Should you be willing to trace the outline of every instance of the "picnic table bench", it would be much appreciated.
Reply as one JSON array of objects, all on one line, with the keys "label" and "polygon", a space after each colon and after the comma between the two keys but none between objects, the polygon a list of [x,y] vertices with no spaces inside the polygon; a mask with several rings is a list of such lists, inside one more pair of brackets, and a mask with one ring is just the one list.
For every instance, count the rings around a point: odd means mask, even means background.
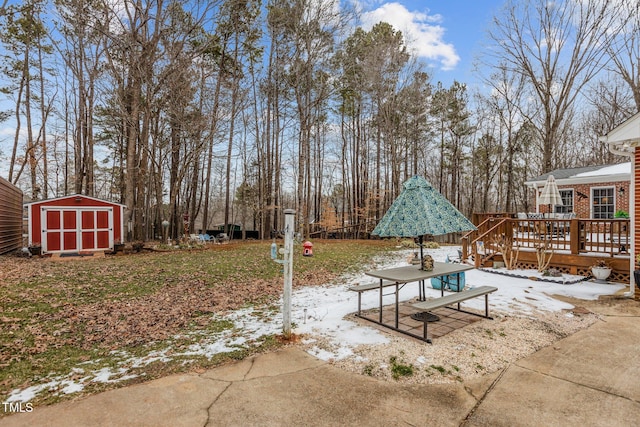
[{"label": "picnic table bench", "polygon": [[[359,317],[361,314],[361,304],[362,292],[375,289],[380,289],[381,285],[379,282],[370,283],[348,287],[350,291],[358,292],[358,309],[357,313]],[[382,289],[390,286],[395,286],[396,284],[395,282],[383,280],[382,283]]]},{"label": "picnic table bench", "polygon": [[[496,287],[488,286],[482,286],[478,287],[456,293],[425,301],[412,304],[413,307],[422,311],[429,311],[444,307],[450,308],[462,312],[490,319],[492,319],[489,315],[488,295],[498,289]],[[485,314],[484,316],[471,312],[463,310],[459,307],[461,302],[484,295],[485,299]],[[428,322],[428,316],[424,316],[424,325],[423,338],[426,342],[431,343],[431,340],[427,338]],[[457,304],[457,308],[448,307],[453,304]]]}]

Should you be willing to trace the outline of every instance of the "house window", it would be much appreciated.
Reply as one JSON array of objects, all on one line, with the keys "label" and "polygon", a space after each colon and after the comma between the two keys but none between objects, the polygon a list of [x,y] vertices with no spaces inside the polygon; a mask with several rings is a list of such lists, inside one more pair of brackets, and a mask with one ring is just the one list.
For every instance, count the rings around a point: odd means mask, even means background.
[{"label": "house window", "polygon": [[573,198],[574,192],[572,188],[567,190],[559,190],[562,199],[563,205],[555,205],[555,213],[573,213]]},{"label": "house window", "polygon": [[612,219],[614,216],[614,187],[609,187],[605,188],[592,188],[592,219]]}]

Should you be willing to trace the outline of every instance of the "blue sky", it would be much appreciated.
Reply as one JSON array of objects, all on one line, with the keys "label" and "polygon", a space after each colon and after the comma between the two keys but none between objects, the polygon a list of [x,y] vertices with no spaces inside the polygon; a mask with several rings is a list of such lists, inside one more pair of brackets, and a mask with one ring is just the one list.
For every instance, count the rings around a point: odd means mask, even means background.
[{"label": "blue sky", "polygon": [[441,81],[447,86],[455,80],[466,83],[473,83],[476,79],[472,72],[474,57],[482,47],[482,43],[486,38],[486,31],[494,15],[500,10],[505,0],[397,0],[393,1],[373,0],[359,0],[363,13],[363,28],[368,29],[379,21],[386,21],[402,32],[411,48],[416,49],[419,55],[431,68],[434,82]]},{"label": "blue sky", "polygon": [[[362,26],[368,30],[377,22],[386,21],[402,32],[410,48],[414,49],[423,61],[429,65],[433,83],[440,81],[447,87],[453,83],[454,79],[472,86],[479,84],[479,79],[472,73],[474,56],[481,50],[487,28],[493,16],[507,0],[348,0],[356,2],[362,13]],[[0,154],[7,155],[14,130],[13,126],[3,126],[0,130]],[[4,169],[6,165],[4,158],[0,157],[0,176],[6,176]],[[19,0],[9,0],[13,3]]]}]

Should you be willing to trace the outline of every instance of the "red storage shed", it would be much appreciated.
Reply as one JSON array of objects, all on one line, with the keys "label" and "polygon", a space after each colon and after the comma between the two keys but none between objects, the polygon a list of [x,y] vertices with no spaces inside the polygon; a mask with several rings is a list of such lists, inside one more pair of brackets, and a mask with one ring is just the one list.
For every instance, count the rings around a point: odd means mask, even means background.
[{"label": "red storage shed", "polygon": [[33,202],[25,204],[28,210],[28,231],[29,246],[40,246],[42,253],[70,253],[92,251],[104,251],[113,250],[115,241],[124,242],[124,205],[110,202],[82,195],[72,195],[58,198]]}]

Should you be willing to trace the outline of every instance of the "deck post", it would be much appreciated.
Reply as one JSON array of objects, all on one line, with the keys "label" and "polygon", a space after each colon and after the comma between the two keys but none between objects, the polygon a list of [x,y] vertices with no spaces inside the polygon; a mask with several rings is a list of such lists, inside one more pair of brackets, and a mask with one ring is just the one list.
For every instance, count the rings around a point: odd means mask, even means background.
[{"label": "deck post", "polygon": [[579,254],[580,250],[580,221],[576,218],[570,220],[570,253],[575,255]]},{"label": "deck post", "polygon": [[502,229],[502,231],[504,235],[505,239],[513,239],[513,234],[514,224],[518,223],[512,220],[513,219],[509,219],[503,224]]}]

